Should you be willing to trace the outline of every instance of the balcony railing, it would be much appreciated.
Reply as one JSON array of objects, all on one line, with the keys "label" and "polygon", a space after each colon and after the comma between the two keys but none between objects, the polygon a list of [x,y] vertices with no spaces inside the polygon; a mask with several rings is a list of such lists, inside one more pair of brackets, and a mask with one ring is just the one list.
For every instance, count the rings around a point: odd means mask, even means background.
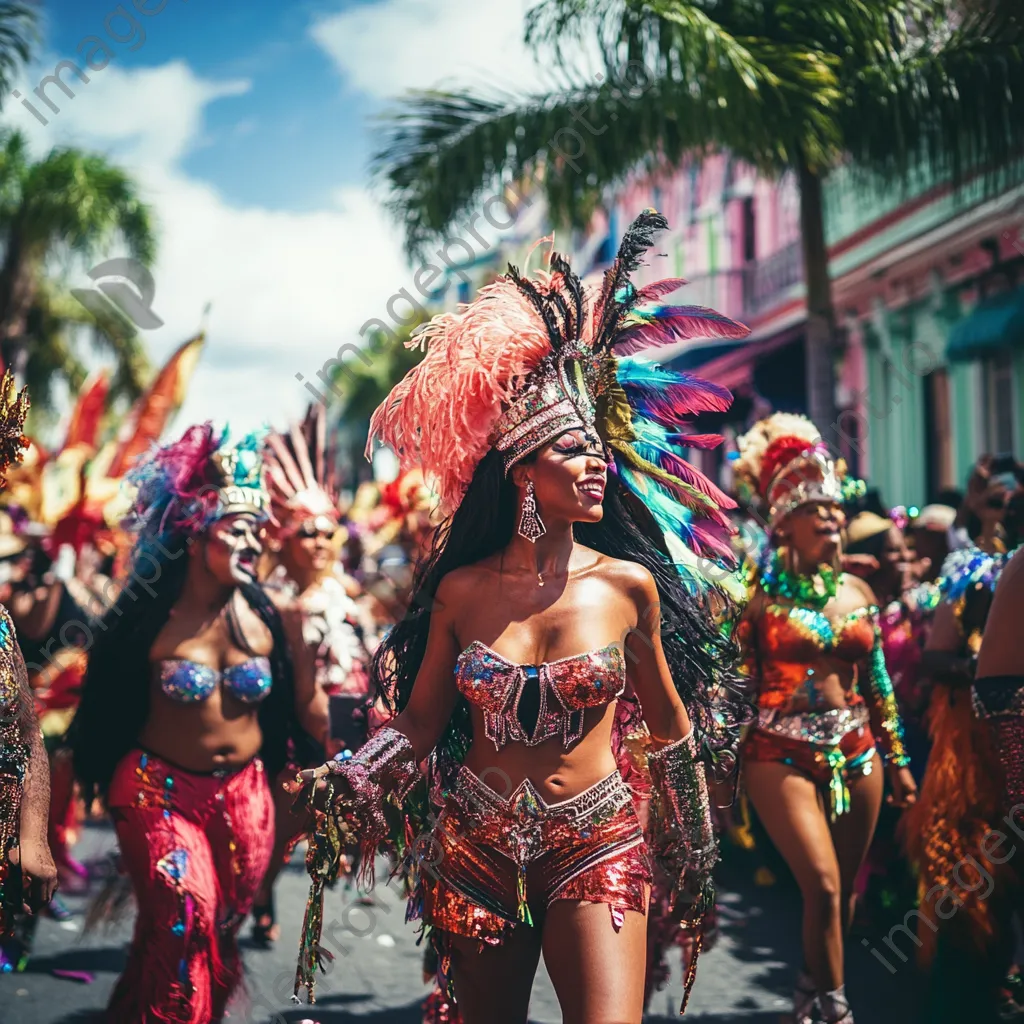
[{"label": "balcony railing", "polygon": [[753,261],[743,267],[723,270],[691,277],[680,293],[680,302],[711,307],[726,315],[748,321],[782,303],[804,278],[801,245],[796,241],[763,260]]},{"label": "balcony railing", "polygon": [[801,243],[797,240],[765,259],[754,261],[745,268],[744,315],[749,318],[760,314],[782,302],[790,291],[804,280],[804,272]]}]

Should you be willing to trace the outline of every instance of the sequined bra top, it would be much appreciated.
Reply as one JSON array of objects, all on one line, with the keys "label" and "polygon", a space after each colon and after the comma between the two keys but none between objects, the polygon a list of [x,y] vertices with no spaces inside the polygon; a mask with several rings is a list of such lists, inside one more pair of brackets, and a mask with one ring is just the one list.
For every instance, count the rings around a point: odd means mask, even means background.
[{"label": "sequined bra top", "polygon": [[621,646],[614,644],[589,652],[537,665],[525,665],[511,662],[480,641],[474,641],[459,657],[456,666],[456,686],[469,702],[482,712],[487,736],[498,751],[511,740],[534,746],[559,735],[566,750],[582,736],[584,709],[608,704],[621,695],[625,688],[625,663]]},{"label": "sequined bra top", "polygon": [[185,703],[199,702],[210,698],[220,682],[225,692],[241,702],[249,704],[261,702],[272,687],[272,675],[269,659],[261,656],[251,658],[240,664],[227,667],[221,672],[206,665],[182,658],[165,659],[159,663],[159,675],[161,690],[170,699]]},{"label": "sequined bra top", "polygon": [[[875,644],[877,609],[866,607],[834,620],[813,608],[770,603],[753,627],[756,635],[750,636],[751,623],[745,623],[747,634],[740,637],[746,656],[756,658],[756,667],[749,666],[759,680],[758,705],[763,708],[785,708],[800,688],[813,689],[815,673],[824,657],[856,664],[869,657]],[[855,691],[848,696],[850,704],[862,703],[862,697]]]},{"label": "sequined bra top", "polygon": [[273,681],[270,662],[267,657],[256,654],[246,638],[235,613],[233,601],[228,602],[226,621],[229,633],[235,645],[251,655],[247,660],[219,671],[207,665],[184,658],[167,658],[159,662],[159,678],[161,690],[169,699],[184,703],[201,702],[211,697],[220,683],[225,692],[242,703],[254,704],[263,700],[270,691]]}]

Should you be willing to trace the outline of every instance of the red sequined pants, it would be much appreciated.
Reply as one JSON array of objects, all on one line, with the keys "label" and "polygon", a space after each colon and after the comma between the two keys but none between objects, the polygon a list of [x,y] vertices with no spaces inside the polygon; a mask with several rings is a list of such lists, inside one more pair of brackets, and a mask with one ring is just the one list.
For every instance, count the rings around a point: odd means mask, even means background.
[{"label": "red sequined pants", "polygon": [[131,878],[139,912],[126,968],[112,996],[105,1020],[110,1024],[147,1024],[157,1021],[179,1024],[204,1024],[221,1019],[230,996],[241,979],[241,962],[234,939],[269,863],[273,842],[273,805],[262,762],[255,760],[236,772],[198,775],[175,767],[153,755],[134,750],[116,768],[107,803],[115,822],[123,866]]},{"label": "red sequined pants", "polygon": [[609,904],[614,927],[620,927],[626,909],[647,914],[646,886],[651,880],[650,862],[629,789],[617,771],[577,796],[552,804],[545,803],[528,779],[506,800],[463,766],[453,795],[448,799],[431,834],[431,842],[419,851],[419,864],[424,886],[424,921],[444,932],[497,944],[516,923],[533,924],[531,909],[542,912],[552,901],[565,899]]}]

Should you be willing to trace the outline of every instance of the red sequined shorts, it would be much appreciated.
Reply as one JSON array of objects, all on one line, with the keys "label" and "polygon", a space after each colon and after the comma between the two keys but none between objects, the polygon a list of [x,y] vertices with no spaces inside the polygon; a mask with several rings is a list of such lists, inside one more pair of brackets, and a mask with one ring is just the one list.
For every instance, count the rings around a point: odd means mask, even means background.
[{"label": "red sequined shorts", "polygon": [[527,779],[506,800],[463,766],[456,785],[418,859],[424,890],[423,921],[446,933],[497,943],[519,922],[533,924],[531,909],[541,912],[556,899],[604,903],[610,906],[613,927],[620,928],[626,909],[646,914],[652,868],[630,791],[617,771],[577,796],[548,805]]},{"label": "red sequined shorts", "polygon": [[747,761],[773,761],[792,766],[820,786],[829,788],[833,816],[849,811],[848,780],[872,773],[876,749],[866,709],[859,706],[829,712],[792,715],[775,715],[762,712],[757,724],[749,733],[742,747],[742,757]]}]

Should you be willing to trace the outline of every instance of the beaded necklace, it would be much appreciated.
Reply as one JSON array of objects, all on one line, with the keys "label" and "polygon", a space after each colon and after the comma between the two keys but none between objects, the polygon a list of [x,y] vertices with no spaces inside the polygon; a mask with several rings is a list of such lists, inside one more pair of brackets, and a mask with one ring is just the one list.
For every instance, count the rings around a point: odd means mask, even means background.
[{"label": "beaded necklace", "polygon": [[785,567],[779,549],[775,549],[762,569],[761,578],[762,589],[771,597],[786,599],[796,604],[812,608],[821,611],[836,594],[843,575],[827,564],[822,563],[814,574],[806,575],[794,573]]}]

